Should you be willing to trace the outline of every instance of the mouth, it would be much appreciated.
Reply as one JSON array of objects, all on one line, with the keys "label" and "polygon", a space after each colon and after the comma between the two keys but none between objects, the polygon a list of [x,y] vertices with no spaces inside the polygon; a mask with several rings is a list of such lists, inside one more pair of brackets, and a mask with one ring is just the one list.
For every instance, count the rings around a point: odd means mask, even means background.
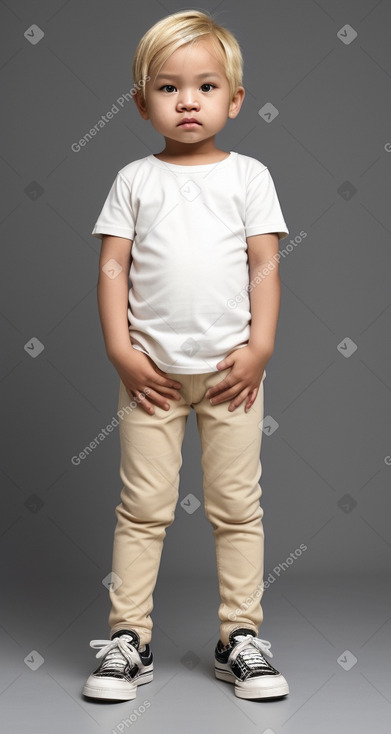
[{"label": "mouth", "polygon": [[202,124],[197,121],[193,119],[188,119],[190,120],[185,120],[178,124],[178,126],[185,127],[185,128],[190,127],[188,128],[195,126],[199,126]]}]

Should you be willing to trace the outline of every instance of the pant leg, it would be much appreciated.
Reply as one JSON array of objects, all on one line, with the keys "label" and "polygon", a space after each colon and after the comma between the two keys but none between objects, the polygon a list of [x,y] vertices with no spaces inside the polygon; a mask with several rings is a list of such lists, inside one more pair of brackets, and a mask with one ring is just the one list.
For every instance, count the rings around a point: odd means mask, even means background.
[{"label": "pant leg", "polygon": [[170,411],[154,405],[155,415],[147,414],[140,404],[130,398],[121,379],[118,403],[121,454],[120,473],[123,484],[120,503],[116,508],[117,523],[114,534],[112,569],[115,575],[109,592],[111,604],[109,618],[110,636],[117,631],[131,627],[137,631],[142,645],[151,641],[153,623],[150,615],[153,608],[153,592],[156,584],[166,530],[173,522],[179,491],[179,473],[182,463],[181,451],[189,409],[187,397],[191,376],[181,374],[181,400],[169,399]]},{"label": "pant leg", "polygon": [[264,551],[263,509],[260,505],[262,490],[259,482],[262,471],[260,456],[262,433],[260,423],[263,419],[265,371],[256,399],[249,411],[245,412],[246,400],[232,412],[228,411],[229,401],[214,406],[203,396],[207,388],[219,382],[231,371],[227,369],[212,375],[198,375],[198,402],[194,404],[201,441],[205,513],[213,527],[221,602],[218,612],[220,623],[220,636],[223,643],[227,645],[230,632],[235,628],[246,627],[253,629],[258,635],[258,628],[264,619],[261,601],[263,591]]}]

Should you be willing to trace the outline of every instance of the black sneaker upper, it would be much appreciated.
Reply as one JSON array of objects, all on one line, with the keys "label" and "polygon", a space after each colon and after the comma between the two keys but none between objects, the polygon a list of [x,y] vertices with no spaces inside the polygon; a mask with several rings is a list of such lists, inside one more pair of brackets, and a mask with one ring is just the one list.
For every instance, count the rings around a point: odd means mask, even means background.
[{"label": "black sneaker upper", "polygon": [[[236,677],[242,680],[253,677],[263,675],[280,675],[280,672],[267,662],[260,650],[249,642],[249,645],[240,652],[234,661],[229,661],[232,671]],[[240,628],[232,631],[229,636],[229,647],[225,648],[220,639],[215,649],[215,657],[217,661],[223,664],[228,664],[230,654],[235,646],[240,641],[235,638],[239,635],[251,635],[256,638],[256,632],[249,628]]]},{"label": "black sneaker upper", "polygon": [[[131,681],[139,671],[139,665],[135,662],[132,666],[118,648],[107,653],[93,674],[102,677],[119,678],[117,679]],[[124,635],[128,635],[130,639],[123,641],[128,644],[130,651],[132,647],[137,650],[142,662],[145,666],[152,664],[153,656],[149,644],[145,644],[145,650],[139,651],[140,643],[140,638],[137,632],[132,629],[125,629],[117,632],[111,636],[111,640]]]}]

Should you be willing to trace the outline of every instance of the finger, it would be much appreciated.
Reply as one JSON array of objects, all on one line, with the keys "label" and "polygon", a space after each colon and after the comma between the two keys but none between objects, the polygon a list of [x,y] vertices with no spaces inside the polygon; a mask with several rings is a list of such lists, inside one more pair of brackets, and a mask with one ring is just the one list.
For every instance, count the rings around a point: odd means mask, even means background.
[{"label": "finger", "polygon": [[[163,389],[164,388],[159,388],[159,390],[155,390],[149,386],[147,396],[149,400],[164,408],[166,409],[171,407],[168,401],[169,398],[176,399],[176,395],[166,394]],[[163,394],[159,391],[163,390]],[[179,395],[179,399],[181,399],[181,395]]]},{"label": "finger", "polygon": [[156,392],[157,392],[164,395],[164,396],[179,400],[181,399],[181,395],[179,391],[170,387],[156,383]]},{"label": "finger", "polygon": [[181,397],[179,391],[182,387],[182,384],[177,381],[168,378],[164,378],[161,380],[157,379],[157,375],[153,381],[153,382],[157,389],[165,395],[172,397],[176,399],[180,399]]},{"label": "finger", "polygon": [[205,397],[209,398],[217,394],[223,390],[228,388],[232,386],[232,383],[228,382],[225,378],[222,381],[211,387],[206,391],[205,396]]},{"label": "finger", "polygon": [[225,380],[222,380],[222,381],[212,387],[209,387],[205,394],[206,399],[207,398],[211,398],[213,394],[214,395],[217,395],[221,390],[225,390],[227,387],[231,387],[230,383],[229,382],[225,382]]},{"label": "finger", "polygon": [[256,399],[258,392],[258,388],[255,388],[254,390],[249,393],[245,408],[246,412],[251,408]]},{"label": "finger", "polygon": [[127,389],[127,393],[132,402],[136,397],[137,402],[144,411],[150,414],[154,414],[154,410],[153,405],[149,402],[144,393],[137,391],[133,391],[130,393]]},{"label": "finger", "polygon": [[241,405],[248,395],[248,389],[246,388],[243,390],[231,401],[229,407],[228,405],[228,410],[231,412]]},{"label": "finger", "polygon": [[144,403],[146,402],[144,400],[141,404],[142,409],[148,414],[153,415],[155,414],[155,410],[152,404],[148,403]]},{"label": "finger", "polygon": [[[179,381],[172,378],[168,378],[164,372],[155,367],[154,372],[154,380],[157,384],[166,386],[167,387],[172,387],[177,389],[181,389],[182,385],[183,384]],[[157,378],[161,378],[160,380]]]},{"label": "finger", "polygon": [[238,395],[243,387],[243,382],[245,381],[241,381],[236,384],[222,393],[216,394],[211,396],[210,399],[212,404],[217,404],[233,398]]},{"label": "finger", "polygon": [[155,412],[150,410],[151,406],[153,408],[152,402],[156,403],[160,407],[165,410],[169,410],[170,406],[166,398],[151,388],[148,388],[148,398],[146,397],[144,392],[136,391],[136,396],[141,400],[142,404],[149,408],[148,412]]},{"label": "finger", "polygon": [[147,397],[150,391],[149,389],[145,391],[146,390],[134,390],[126,388],[126,391],[130,399],[133,400],[136,398],[138,403],[139,403],[143,402],[144,404],[148,401],[148,397]]},{"label": "finger", "polygon": [[234,377],[231,372],[228,376],[208,389],[204,395],[209,398],[215,395],[219,394],[223,391],[227,391],[231,389],[237,392],[242,389],[246,382],[244,378],[239,379],[238,377]]}]

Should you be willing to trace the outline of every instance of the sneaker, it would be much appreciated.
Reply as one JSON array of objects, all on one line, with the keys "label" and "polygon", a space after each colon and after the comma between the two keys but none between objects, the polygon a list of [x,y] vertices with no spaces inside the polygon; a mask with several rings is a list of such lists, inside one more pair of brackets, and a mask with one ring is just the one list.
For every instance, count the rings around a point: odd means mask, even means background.
[{"label": "sneaker", "polygon": [[270,642],[257,638],[254,630],[246,628],[240,628],[231,632],[229,636],[230,646],[225,649],[220,639],[215,649],[215,674],[217,678],[235,684],[235,695],[245,699],[274,698],[289,694],[289,686],[283,675],[265,660],[264,654],[273,657],[270,648]]},{"label": "sneaker", "polygon": [[153,678],[153,656],[148,643],[140,649],[140,638],[136,630],[121,630],[113,634],[110,640],[91,640],[90,647],[100,650],[95,656],[103,659],[98,668],[89,676],[83,689],[83,694],[88,697],[99,699],[122,700],[130,700],[135,698],[137,693],[137,686],[150,682]]}]

